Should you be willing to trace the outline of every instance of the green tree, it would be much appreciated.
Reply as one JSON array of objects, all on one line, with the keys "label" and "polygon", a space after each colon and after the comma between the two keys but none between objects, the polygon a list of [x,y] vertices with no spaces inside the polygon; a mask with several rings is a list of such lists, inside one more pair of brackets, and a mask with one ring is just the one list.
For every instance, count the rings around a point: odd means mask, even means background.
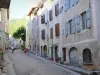
[{"label": "green tree", "polygon": [[17,31],[13,33],[13,37],[17,39],[20,39],[21,38],[25,43],[26,39],[26,31],[25,27],[21,26],[23,27],[21,27],[16,30]]}]

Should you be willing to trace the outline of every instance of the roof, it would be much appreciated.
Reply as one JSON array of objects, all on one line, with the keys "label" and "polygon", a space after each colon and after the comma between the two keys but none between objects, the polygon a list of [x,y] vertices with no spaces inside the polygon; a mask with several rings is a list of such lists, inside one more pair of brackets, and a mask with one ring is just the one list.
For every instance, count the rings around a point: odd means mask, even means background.
[{"label": "roof", "polygon": [[[36,14],[40,7],[41,9],[43,5],[45,1],[46,0],[41,0],[41,2],[39,2],[39,4],[35,7],[32,8],[28,14],[29,17],[32,13]],[[34,11],[34,12],[33,13],[33,11]]]},{"label": "roof", "polygon": [[11,0],[0,0],[0,8],[9,8]]}]

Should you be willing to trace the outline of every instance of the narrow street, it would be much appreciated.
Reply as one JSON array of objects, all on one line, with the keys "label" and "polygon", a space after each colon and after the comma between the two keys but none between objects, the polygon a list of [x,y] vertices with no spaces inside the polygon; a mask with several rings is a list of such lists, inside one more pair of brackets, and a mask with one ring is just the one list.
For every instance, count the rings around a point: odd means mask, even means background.
[{"label": "narrow street", "polygon": [[63,68],[53,64],[45,60],[39,58],[35,56],[31,56],[33,57],[27,55],[20,50],[16,50],[12,55],[11,51],[7,52],[9,53],[7,54],[9,59],[13,64],[14,70],[15,68],[16,75],[80,75],[74,72]]}]

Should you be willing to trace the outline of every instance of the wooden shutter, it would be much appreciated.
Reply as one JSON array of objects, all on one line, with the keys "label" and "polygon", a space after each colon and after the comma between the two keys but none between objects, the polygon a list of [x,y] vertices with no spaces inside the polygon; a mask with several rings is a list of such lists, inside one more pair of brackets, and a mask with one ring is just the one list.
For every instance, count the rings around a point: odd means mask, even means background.
[{"label": "wooden shutter", "polygon": [[75,19],[74,17],[72,20],[72,33],[75,34],[76,30]]},{"label": "wooden shutter", "polygon": [[58,16],[59,14],[59,4],[56,4],[55,7],[55,16]]},{"label": "wooden shutter", "polygon": [[65,26],[65,35],[67,38],[68,34],[68,23],[66,23]]},{"label": "wooden shutter", "polygon": [[64,8],[66,12],[69,8],[69,0],[64,0]]},{"label": "wooden shutter", "polygon": [[55,25],[55,30],[56,36],[59,36],[60,34],[59,27],[59,23]]},{"label": "wooden shutter", "polygon": [[86,11],[87,23],[87,28],[91,28],[91,12],[89,7]]},{"label": "wooden shutter", "polygon": [[50,38],[53,39],[53,28],[51,28],[50,31]]}]

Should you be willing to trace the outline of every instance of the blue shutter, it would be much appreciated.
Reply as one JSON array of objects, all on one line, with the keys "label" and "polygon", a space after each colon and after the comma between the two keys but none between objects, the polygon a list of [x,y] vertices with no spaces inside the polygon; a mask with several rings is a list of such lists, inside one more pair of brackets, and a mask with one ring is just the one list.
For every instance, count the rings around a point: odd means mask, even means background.
[{"label": "blue shutter", "polygon": [[64,29],[62,29],[62,37],[64,34]]},{"label": "blue shutter", "polygon": [[77,28],[77,32],[80,32],[81,31],[80,26],[80,16],[77,16],[76,19]]},{"label": "blue shutter", "polygon": [[80,30],[84,29],[83,28],[82,20],[82,16],[80,14]]},{"label": "blue shutter", "polygon": [[70,0],[70,7],[73,7],[74,5],[74,0]]},{"label": "blue shutter", "polygon": [[65,35],[67,38],[68,34],[68,22],[65,26]]},{"label": "blue shutter", "polygon": [[76,4],[78,4],[79,0],[76,0]]},{"label": "blue shutter", "polygon": [[60,7],[59,12],[60,15],[63,11],[63,7],[64,6]]},{"label": "blue shutter", "polygon": [[67,25],[68,29],[67,27],[68,31],[68,36],[70,33],[70,26],[69,21]]},{"label": "blue shutter", "polygon": [[66,12],[69,8],[69,1],[68,0],[64,0],[64,8]]},{"label": "blue shutter", "polygon": [[75,19],[74,17],[72,20],[72,33],[75,34],[76,30]]},{"label": "blue shutter", "polygon": [[89,7],[86,11],[87,23],[87,28],[91,28],[91,12]]}]

